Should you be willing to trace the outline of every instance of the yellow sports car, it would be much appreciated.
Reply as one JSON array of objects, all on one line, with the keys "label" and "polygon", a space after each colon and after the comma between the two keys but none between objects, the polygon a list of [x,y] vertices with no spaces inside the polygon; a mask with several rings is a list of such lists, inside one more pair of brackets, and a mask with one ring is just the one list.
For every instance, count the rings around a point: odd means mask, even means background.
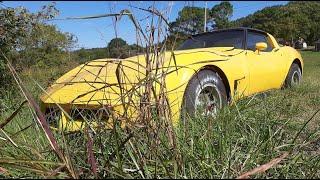
[{"label": "yellow sports car", "polygon": [[[60,128],[69,122],[71,130],[79,129],[85,120],[92,121],[93,117],[97,117],[101,120],[106,121],[116,114],[129,114],[133,117],[141,103],[142,93],[145,89],[141,82],[145,81],[146,73],[145,69],[150,67],[154,71],[165,70],[166,74],[165,81],[167,100],[170,106],[172,123],[176,125],[184,114],[194,115],[200,109],[202,114],[214,116],[220,108],[241,98],[272,89],[278,89],[284,87],[290,87],[301,82],[303,70],[303,60],[299,52],[289,46],[280,46],[272,35],[260,30],[248,28],[235,28],[203,33],[195,35],[186,40],[177,50],[164,53],[161,63],[146,65],[146,55],[144,54],[124,59],[100,59],[91,61],[81,65],[70,71],[57,80],[41,97],[41,106],[51,127]],[[138,106],[123,106],[130,101]]]}]

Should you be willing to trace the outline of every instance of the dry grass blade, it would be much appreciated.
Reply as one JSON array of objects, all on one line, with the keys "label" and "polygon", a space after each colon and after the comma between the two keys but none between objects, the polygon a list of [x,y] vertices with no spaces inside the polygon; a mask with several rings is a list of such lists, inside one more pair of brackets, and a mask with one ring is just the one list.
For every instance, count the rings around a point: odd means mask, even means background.
[{"label": "dry grass blade", "polygon": [[62,160],[63,158],[64,160],[63,156],[58,147],[58,145],[51,131],[50,130],[49,126],[46,121],[45,118],[38,105],[34,100],[29,93],[24,87],[23,85],[19,80],[15,72],[15,71],[9,62],[7,62],[7,64],[10,70],[22,92],[32,108],[34,109],[36,113],[38,118],[37,118],[39,123],[45,132],[46,135],[51,145],[54,150]]},{"label": "dry grass blade", "polygon": [[12,144],[16,147],[18,147],[18,146],[10,137],[4,130],[0,128],[1,131]]},{"label": "dry grass blade", "polygon": [[308,120],[304,123],[302,127],[299,131],[295,136],[294,139],[293,139],[291,144],[292,144],[296,141],[298,137],[305,128],[310,121],[315,117],[318,112],[320,112],[320,109],[318,109]]},{"label": "dry grass blade", "polygon": [[93,141],[92,137],[91,137],[89,132],[88,129],[85,129],[88,140],[87,145],[88,160],[88,164],[90,164],[91,168],[91,170],[93,173],[96,178],[97,176],[97,164],[96,160],[94,156],[93,149]]},{"label": "dry grass blade", "polygon": [[[102,90],[108,87],[110,87],[115,93],[116,91],[112,89],[113,84],[110,84],[106,83],[106,85],[102,87],[98,88],[95,89],[79,95],[72,100],[72,103],[76,101],[76,100],[81,98],[89,94],[97,91]],[[118,85],[117,83],[116,85]]]},{"label": "dry grass blade", "polygon": [[287,157],[289,153],[287,152],[286,152],[279,157],[274,159],[269,162],[258,167],[253,169],[252,170],[247,172],[243,174],[236,178],[239,179],[245,179],[249,178],[249,176],[259,173],[264,172],[280,162],[281,161],[286,157]]},{"label": "dry grass blade", "polygon": [[0,167],[0,174],[8,175],[8,170],[4,168]]},{"label": "dry grass blade", "polygon": [[[128,136],[129,137],[125,137],[127,138],[122,142],[121,143],[119,149],[122,150],[125,146],[125,145],[134,135],[135,134],[131,132]],[[114,151],[109,157],[107,161],[106,162],[108,163],[114,159],[116,155],[116,151]]]},{"label": "dry grass blade", "polygon": [[153,8],[153,9],[150,8],[148,9],[137,7],[130,5],[131,7],[145,11],[151,13],[152,15],[156,15],[160,17],[166,24],[170,29],[170,24],[167,20],[163,15],[163,14],[156,9]]},{"label": "dry grass blade", "polygon": [[21,103],[18,109],[9,117],[2,123],[0,125],[0,129],[1,129],[9,123],[17,114],[23,106],[27,101],[25,99],[25,101]]},{"label": "dry grass blade", "polygon": [[124,102],[125,104],[123,93],[124,88],[121,86],[121,82],[122,84],[121,79],[120,70],[122,62],[120,61],[117,66],[115,74],[116,74],[117,81],[120,89],[120,95],[122,104],[125,110],[125,106]]},{"label": "dry grass blade", "polygon": [[69,17],[64,19],[60,18],[62,19],[53,19],[47,21],[62,20],[73,20],[88,19],[93,19],[98,18],[109,17],[122,15],[124,13],[118,14],[120,13],[116,13],[114,14],[104,14],[92,16],[75,17]]},{"label": "dry grass blade", "polygon": [[[230,57],[238,55],[246,51],[243,51],[245,50],[238,52],[240,53],[231,54],[229,55],[217,53],[219,52],[217,51],[209,50],[211,51],[199,51],[189,52],[185,52],[177,54],[175,55],[189,54],[200,53],[198,52],[209,53],[213,54],[223,57]],[[226,51],[222,51],[220,52],[224,52]]]},{"label": "dry grass blade", "polygon": [[[36,102],[29,92],[27,91],[15,70],[8,59],[2,51],[2,56],[6,59],[6,63],[17,84],[25,98],[27,100],[29,104],[36,113],[37,118],[36,118],[38,122],[41,126],[52,148],[59,158],[64,162],[66,162],[66,160],[59,147],[57,142],[52,133],[46,120],[44,115],[40,109],[39,105]],[[67,163],[67,167],[72,177],[77,178],[77,177],[76,173],[72,170],[72,165]]]},{"label": "dry grass blade", "polygon": [[5,158],[0,158],[0,163],[3,164],[19,164],[23,163],[38,164],[56,165],[64,165],[64,164],[56,162],[46,161],[37,160],[21,159]]},{"label": "dry grass blade", "polygon": [[77,19],[80,20],[100,18],[107,17],[115,17],[120,20],[123,15],[127,15],[133,23],[135,26],[140,32],[143,36],[146,41],[148,39],[144,33],[141,27],[132,14],[129,10],[125,9],[120,12],[121,13],[105,14],[93,16],[77,17],[73,17],[62,19],[51,19],[54,20],[73,20]]},{"label": "dry grass blade", "polygon": [[45,178],[53,177],[57,175],[64,167],[65,169],[65,165],[63,165],[65,164],[61,165],[56,169],[48,176]]},{"label": "dry grass blade", "polygon": [[28,129],[34,125],[32,124],[29,125],[23,128],[17,132],[16,132],[11,136],[14,137],[15,137],[24,131]]}]

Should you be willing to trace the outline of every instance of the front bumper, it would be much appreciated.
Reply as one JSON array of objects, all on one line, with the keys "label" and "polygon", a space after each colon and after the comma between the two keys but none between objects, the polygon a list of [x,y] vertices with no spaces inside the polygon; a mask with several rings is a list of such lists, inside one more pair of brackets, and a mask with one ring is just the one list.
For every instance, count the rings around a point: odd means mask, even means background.
[{"label": "front bumper", "polygon": [[114,115],[114,111],[112,108],[108,107],[83,106],[83,107],[67,105],[51,105],[45,104],[47,105],[42,105],[41,109],[45,116],[47,122],[52,130],[59,131],[78,131],[83,129],[88,126],[92,128],[112,128],[114,124],[114,119],[118,119],[113,117]]}]

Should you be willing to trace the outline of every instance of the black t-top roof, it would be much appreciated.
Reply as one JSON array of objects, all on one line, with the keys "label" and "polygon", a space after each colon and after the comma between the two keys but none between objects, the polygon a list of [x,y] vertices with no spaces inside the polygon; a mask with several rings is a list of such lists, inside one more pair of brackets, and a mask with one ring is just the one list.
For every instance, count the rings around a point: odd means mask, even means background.
[{"label": "black t-top roof", "polygon": [[235,28],[231,28],[223,29],[215,30],[207,32],[197,34],[193,35],[192,36],[192,37],[204,35],[216,32],[229,31],[240,30],[244,30],[242,31],[247,30],[249,30],[258,32],[266,34],[266,32],[258,29],[246,27],[239,27]]}]

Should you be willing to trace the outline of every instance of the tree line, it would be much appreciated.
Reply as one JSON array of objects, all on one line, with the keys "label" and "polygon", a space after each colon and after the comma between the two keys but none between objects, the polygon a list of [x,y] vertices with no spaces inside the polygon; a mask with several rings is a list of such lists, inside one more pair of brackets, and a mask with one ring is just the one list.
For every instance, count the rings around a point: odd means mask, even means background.
[{"label": "tree line", "polygon": [[[285,5],[278,5],[265,8],[247,16],[233,21],[230,20],[233,14],[233,7],[231,3],[227,1],[224,1],[206,10],[207,14],[207,19],[206,30],[211,31],[216,29],[220,29],[236,27],[249,27],[263,30],[275,36],[289,42],[294,41],[301,37],[306,40],[307,43],[313,45],[315,41],[320,38],[320,25],[319,21],[320,17],[320,1],[304,1],[300,2],[296,1],[290,2]],[[170,24],[172,30],[171,34],[168,38],[169,41],[176,41],[180,43],[186,38],[191,35],[204,32],[204,26],[205,8],[201,7],[194,7],[186,6],[179,12],[176,20]]]},{"label": "tree line", "polygon": [[233,22],[233,26],[242,26],[256,28],[263,30],[272,34],[278,38],[282,38],[287,41],[297,40],[300,36],[301,37],[306,40],[307,43],[313,45],[320,37],[320,25],[319,21],[320,17],[320,1],[295,1],[293,2],[289,2],[288,4],[269,7],[263,9],[243,18],[241,18]]},{"label": "tree line", "polygon": [[1,84],[0,89],[0,96],[3,88],[4,89],[11,86],[12,78],[6,66],[6,57],[10,60],[12,65],[15,67],[16,71],[20,72],[25,69],[35,66],[53,66],[66,63],[69,59],[70,51],[74,46],[77,41],[76,37],[69,33],[61,32],[56,26],[45,23],[46,21],[51,19],[58,15],[59,11],[56,9],[55,4],[50,4],[43,7],[39,12],[33,13],[29,12],[26,8],[21,7],[15,8],[6,7],[0,9],[0,80]]},{"label": "tree line", "polygon": [[106,58],[106,57],[111,58],[121,58],[121,59],[136,55],[141,53],[144,52],[144,48],[142,46],[135,44],[129,45],[126,41],[121,38],[112,38],[106,47],[100,48],[94,48],[88,49],[82,48],[78,50],[73,51],[73,53],[78,62],[85,62],[89,60],[95,59]]}]

